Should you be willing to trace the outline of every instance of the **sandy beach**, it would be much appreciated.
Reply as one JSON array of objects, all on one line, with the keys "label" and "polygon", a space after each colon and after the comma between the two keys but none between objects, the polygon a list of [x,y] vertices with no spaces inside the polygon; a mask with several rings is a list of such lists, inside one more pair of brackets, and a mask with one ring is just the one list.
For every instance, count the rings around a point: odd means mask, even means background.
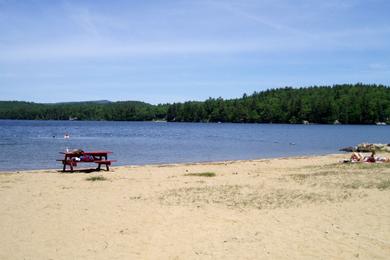
[{"label": "sandy beach", "polygon": [[112,167],[111,172],[77,173],[61,173],[57,170],[26,171],[0,174],[0,259],[390,259],[390,164],[340,164],[340,160],[349,156],[337,154],[322,156],[191,164]]}]

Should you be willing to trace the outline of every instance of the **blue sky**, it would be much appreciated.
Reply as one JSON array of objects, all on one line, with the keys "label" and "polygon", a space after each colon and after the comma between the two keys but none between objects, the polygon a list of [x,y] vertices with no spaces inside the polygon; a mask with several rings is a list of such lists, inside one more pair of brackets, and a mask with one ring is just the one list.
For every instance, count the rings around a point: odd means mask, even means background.
[{"label": "blue sky", "polygon": [[40,102],[74,101],[107,99],[112,100],[138,100],[153,103],[173,102],[191,100],[202,100],[213,97],[231,98],[270,88],[289,86],[303,86],[358,82],[390,85],[390,0],[293,0],[253,0],[227,1],[223,0],[117,1],[44,1],[0,0],[0,100],[22,100]]}]

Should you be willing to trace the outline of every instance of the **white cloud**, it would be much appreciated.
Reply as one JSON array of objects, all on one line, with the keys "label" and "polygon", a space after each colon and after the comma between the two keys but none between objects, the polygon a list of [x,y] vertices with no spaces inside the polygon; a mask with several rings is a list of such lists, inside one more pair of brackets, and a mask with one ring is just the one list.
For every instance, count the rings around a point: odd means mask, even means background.
[{"label": "white cloud", "polygon": [[81,27],[86,34],[94,36],[100,36],[100,33],[92,15],[89,9],[88,8],[84,8],[74,9],[68,11],[71,18],[72,19]]},{"label": "white cloud", "polygon": [[[260,51],[276,51],[283,50],[282,41],[272,39],[267,40],[238,42],[210,41],[195,41],[181,42],[177,41],[148,43],[148,42],[130,44],[114,42],[104,42],[98,43],[91,41],[78,42],[74,41],[66,43],[54,43],[45,45],[25,46],[2,48],[0,50],[0,61],[46,60],[88,58],[106,58],[135,57],[177,55],[201,55],[238,53]],[[287,49],[295,48],[299,46],[288,45],[284,47]]]},{"label": "white cloud", "polygon": [[[59,33],[62,28],[58,26],[50,27],[50,17],[35,25],[39,28],[36,39],[30,40],[27,35],[24,41],[7,39],[7,44],[0,45],[0,61],[20,61],[87,59],[91,58],[152,57],[182,55],[224,55],[245,53],[266,53],[295,51],[304,52],[310,51],[349,50],[386,49],[390,38],[390,24],[374,26],[368,24],[364,26],[343,26],[343,28],[323,28],[311,27],[312,11],[340,9],[348,10],[357,4],[356,0],[345,1],[338,5],[338,1],[332,0],[324,4],[317,1],[299,1],[293,4],[288,1],[261,1],[212,1],[180,2],[175,5],[158,5],[151,8],[147,4],[142,11],[153,14],[146,17],[135,13],[131,8],[123,12],[117,10],[104,13],[103,8],[69,1],[59,9],[55,9],[65,30],[63,34]],[[55,31],[56,39],[45,36],[39,38],[39,31]],[[297,17],[307,17],[302,20],[310,24],[306,27],[300,28],[296,21]],[[314,19],[327,22],[319,16]]]},{"label": "white cloud", "polygon": [[369,68],[375,70],[381,70],[386,69],[389,67],[384,64],[380,63],[372,63],[368,65]]}]

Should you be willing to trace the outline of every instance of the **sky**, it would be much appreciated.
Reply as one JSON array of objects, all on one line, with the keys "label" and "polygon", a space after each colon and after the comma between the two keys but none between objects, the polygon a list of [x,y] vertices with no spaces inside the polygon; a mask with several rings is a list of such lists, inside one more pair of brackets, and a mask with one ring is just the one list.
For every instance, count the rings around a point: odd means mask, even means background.
[{"label": "sky", "polygon": [[51,102],[97,100],[138,100],[154,104],[206,99],[210,97],[235,98],[258,91],[287,86],[298,87],[361,82],[390,85],[390,0],[240,0],[143,0],[94,1],[28,0],[0,0],[0,100],[18,100],[38,102]]}]

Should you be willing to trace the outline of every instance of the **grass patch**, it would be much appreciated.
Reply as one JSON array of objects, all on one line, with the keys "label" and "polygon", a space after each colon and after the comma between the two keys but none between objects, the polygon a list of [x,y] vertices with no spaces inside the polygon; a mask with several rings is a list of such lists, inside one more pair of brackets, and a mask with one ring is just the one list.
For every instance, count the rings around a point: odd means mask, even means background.
[{"label": "grass patch", "polygon": [[92,176],[85,179],[88,181],[105,181],[108,179],[103,176]]},{"label": "grass patch", "polygon": [[321,203],[325,203],[340,202],[351,198],[353,193],[349,191],[333,192],[310,192],[305,190],[291,189],[263,189],[263,187],[246,185],[241,186],[237,185],[220,185],[216,186],[194,187],[174,189],[165,192],[159,199],[162,204],[171,205],[197,205],[218,204],[226,206],[230,208],[246,208],[267,209],[299,207],[308,203],[316,204]]},{"label": "grass patch", "polygon": [[314,179],[316,177],[330,177],[343,174],[345,173],[338,171],[321,171],[323,172],[319,172],[300,174],[289,174],[289,177],[298,182],[301,182],[309,180],[310,178]]},{"label": "grass patch", "polygon": [[337,168],[344,169],[368,169],[366,170],[375,169],[390,169],[390,163],[345,163],[337,166]]},{"label": "grass patch", "polygon": [[344,186],[345,188],[356,189],[362,188],[369,189],[375,189],[383,190],[390,189],[390,180],[381,180],[378,182],[371,182],[367,183],[356,181],[353,182],[349,184],[345,184]]},{"label": "grass patch", "polygon": [[185,174],[185,176],[189,176],[204,177],[214,177],[217,175],[213,172],[203,172],[201,173],[191,173]]},{"label": "grass patch", "polygon": [[317,186],[334,189],[351,189],[355,190],[360,189],[373,189],[386,190],[390,189],[390,172],[381,165],[377,166],[373,168],[360,168],[363,167],[368,167],[372,165],[364,166],[359,166],[348,169],[344,169],[313,172],[314,173],[310,173],[288,174],[289,177],[301,185],[307,185],[311,187],[317,187]]},{"label": "grass patch", "polygon": [[377,183],[377,188],[380,190],[390,189],[390,180],[385,180],[381,181],[378,185]]},{"label": "grass patch", "polygon": [[355,180],[349,183],[342,184],[341,186],[348,189],[361,189],[359,188],[370,189],[378,187],[376,186],[378,185],[372,182],[364,182],[359,180]]}]

